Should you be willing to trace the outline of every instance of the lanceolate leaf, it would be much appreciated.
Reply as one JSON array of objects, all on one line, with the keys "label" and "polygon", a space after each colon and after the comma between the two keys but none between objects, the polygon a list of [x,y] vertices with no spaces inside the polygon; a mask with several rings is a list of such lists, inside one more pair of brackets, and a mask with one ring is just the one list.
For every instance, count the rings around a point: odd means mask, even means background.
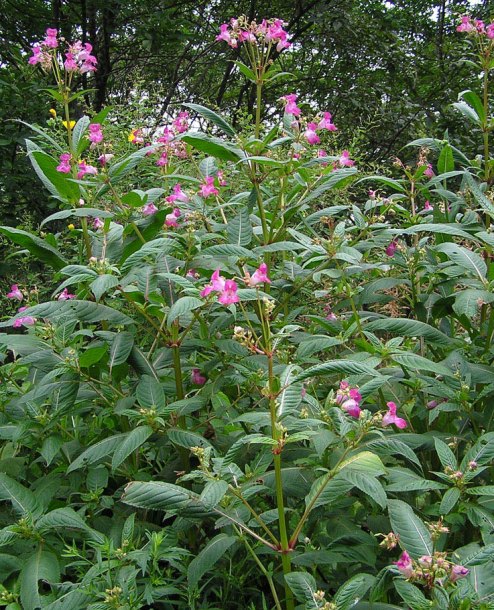
[{"label": "lanceolate leaf", "polygon": [[227,135],[231,137],[235,137],[236,133],[233,127],[219,115],[213,111],[203,106],[197,104],[189,103],[184,103],[182,105],[191,109],[199,114],[215,125],[220,129]]},{"label": "lanceolate leaf", "polygon": [[58,250],[41,238],[26,231],[11,227],[1,226],[0,231],[3,234],[15,243],[28,250],[38,259],[54,268],[55,270],[59,270],[66,266],[67,263],[63,256]]},{"label": "lanceolate leaf", "polygon": [[320,607],[316,597],[317,587],[315,579],[310,574],[303,572],[292,572],[284,576],[286,581],[297,599],[298,600],[304,603],[304,608],[307,610],[316,610]]},{"label": "lanceolate leaf", "polygon": [[39,591],[39,581],[42,580],[46,582],[56,584],[60,578],[60,569],[56,555],[43,549],[41,544],[37,549],[26,561],[20,575],[20,596],[23,610],[37,610],[42,607],[41,599]]},{"label": "lanceolate leaf", "polygon": [[153,432],[152,428],[149,426],[140,426],[128,433],[128,434],[117,447],[114,452],[112,462],[112,469],[118,468],[126,458],[143,445]]},{"label": "lanceolate leaf", "polygon": [[399,535],[401,545],[413,558],[417,559],[424,555],[432,555],[433,550],[433,546],[430,533],[423,521],[417,517],[410,506],[401,500],[388,500],[388,511],[393,532]]},{"label": "lanceolate leaf", "polygon": [[188,583],[190,588],[195,589],[203,575],[212,569],[217,562],[236,541],[235,537],[221,533],[210,540],[206,546],[192,561],[189,565],[187,572]]}]

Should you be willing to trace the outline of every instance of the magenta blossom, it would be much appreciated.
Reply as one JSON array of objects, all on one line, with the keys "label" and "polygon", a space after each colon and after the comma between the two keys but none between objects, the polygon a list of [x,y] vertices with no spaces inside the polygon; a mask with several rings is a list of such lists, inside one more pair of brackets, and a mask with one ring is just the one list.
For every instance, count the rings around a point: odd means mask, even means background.
[{"label": "magenta blossom", "polygon": [[426,176],[428,178],[432,178],[435,174],[434,172],[431,164],[428,164],[426,169],[424,172],[424,176]]},{"label": "magenta blossom", "polygon": [[186,111],[184,111],[179,113],[175,119],[173,120],[172,125],[177,133],[183,133],[187,131],[189,127],[189,113]]},{"label": "magenta blossom", "polygon": [[324,129],[328,130],[332,132],[337,131],[337,127],[332,123],[332,116],[330,112],[323,112],[323,117],[319,123],[318,126],[319,129]]},{"label": "magenta blossom", "polygon": [[469,570],[465,567],[460,565],[454,565],[451,570],[449,578],[452,583],[456,582],[456,581],[465,577],[469,574]]},{"label": "magenta blossom", "polygon": [[215,188],[214,183],[214,176],[205,176],[205,182],[201,184],[200,194],[203,198],[207,198],[213,195],[218,195],[219,193],[218,189]]},{"label": "magenta blossom", "polygon": [[88,136],[91,143],[95,145],[103,141],[103,136],[102,127],[100,123],[89,124],[89,134]]},{"label": "magenta blossom", "polygon": [[56,168],[58,172],[65,173],[70,173],[71,171],[70,161],[72,157],[70,153],[63,153],[60,157],[60,163]]},{"label": "magenta blossom", "polygon": [[162,152],[159,159],[157,160],[156,165],[160,167],[162,167],[168,165],[169,159],[168,161],[168,156],[166,151]]},{"label": "magenta blossom", "polygon": [[174,185],[173,189],[173,193],[165,198],[167,202],[172,203],[175,201],[180,201],[186,203],[190,200],[187,194],[181,189],[181,185],[178,183]]},{"label": "magenta blossom", "polygon": [[306,132],[305,130],[304,134],[305,138],[306,138],[308,143],[311,144],[316,144],[320,143],[320,139],[315,130],[317,129],[317,125],[315,123],[311,122],[307,124]]},{"label": "magenta blossom", "polygon": [[233,48],[236,48],[238,44],[236,38],[232,38],[231,33],[227,30],[229,30],[229,26],[226,22],[220,26],[220,34],[216,36],[216,41],[223,41],[227,42],[227,44]]},{"label": "magenta blossom", "polygon": [[106,153],[108,154],[103,154],[98,157],[98,162],[103,166],[105,166],[114,156],[114,154]]},{"label": "magenta blossom", "polygon": [[382,421],[382,425],[385,426],[392,424],[396,425],[398,428],[403,429],[407,427],[407,423],[404,419],[399,417],[396,415],[397,409],[397,405],[393,402],[387,402],[388,412],[383,417]]},{"label": "magenta blossom", "polygon": [[17,284],[15,284],[11,286],[11,290],[6,294],[7,298],[14,300],[22,301],[24,297],[23,298],[23,294],[20,289],[19,289]]},{"label": "magenta blossom", "polygon": [[458,32],[462,32],[469,33],[474,32],[476,28],[472,22],[471,17],[467,15],[463,15],[461,18],[461,23],[456,28]]},{"label": "magenta blossom", "polygon": [[193,384],[202,386],[206,383],[207,379],[206,377],[202,375],[199,368],[193,368],[191,374],[191,380]]},{"label": "magenta blossom", "polygon": [[285,113],[290,114],[298,117],[301,113],[301,109],[297,106],[296,101],[298,96],[295,94],[290,94],[283,96],[279,99],[285,102]]},{"label": "magenta blossom", "polygon": [[[15,328],[19,328],[22,326],[30,326],[35,324],[36,320],[37,319],[31,316],[22,316],[14,321],[13,323],[13,327]],[[19,308],[18,311],[20,313],[26,310],[28,308],[24,306]]]},{"label": "magenta blossom", "polygon": [[397,562],[393,562],[397,567],[401,574],[407,579],[411,577],[413,573],[413,565],[412,560],[407,551],[403,551],[398,561]]},{"label": "magenta blossom", "polygon": [[181,215],[181,212],[179,208],[174,208],[174,210],[170,213],[166,215],[165,220],[165,225],[169,227],[178,227],[178,219]]},{"label": "magenta blossom", "polygon": [[237,292],[238,287],[235,281],[231,280],[227,280],[222,276],[220,274],[220,269],[217,269],[212,275],[210,284],[206,285],[203,289],[200,294],[201,297],[206,297],[212,292],[220,292],[218,299],[219,302],[226,305],[238,302],[239,298]]},{"label": "magenta blossom", "polygon": [[95,230],[98,230],[104,227],[104,223],[99,217],[95,217],[93,221],[92,225]]},{"label": "magenta blossom", "polygon": [[74,294],[69,293],[67,288],[65,288],[60,295],[56,298],[60,301],[64,301],[76,298],[76,295]]},{"label": "magenta blossom", "polygon": [[46,31],[46,37],[42,44],[43,45],[49,48],[55,49],[58,45],[58,41],[57,39],[58,33],[57,29],[52,28],[48,28]]},{"label": "magenta blossom", "polygon": [[489,39],[494,39],[494,22],[490,24],[489,24],[486,29],[486,34]]},{"label": "magenta blossom", "polygon": [[434,209],[429,200],[426,200],[424,206],[424,211],[432,211]]},{"label": "magenta blossom", "polygon": [[227,184],[226,180],[224,176],[224,172],[221,170],[219,170],[216,175],[218,182],[219,185],[222,186],[227,186]]},{"label": "magenta blossom", "polygon": [[271,281],[267,274],[268,270],[266,263],[262,263],[256,271],[250,276],[247,274],[245,281],[247,285],[252,287],[257,285],[261,283],[271,283]]},{"label": "magenta blossom", "polygon": [[92,54],[92,45],[88,43],[82,43],[81,41],[77,41],[69,46],[68,50],[65,55],[66,58],[64,64],[67,71],[76,71],[82,74],[96,71],[97,59]]},{"label": "magenta blossom", "polygon": [[89,175],[96,175],[99,173],[98,172],[97,168],[91,165],[86,164],[85,160],[78,163],[78,170],[77,177],[80,181],[84,176]]},{"label": "magenta blossom", "polygon": [[396,240],[392,240],[385,250],[386,255],[390,257],[393,257],[397,249],[398,245],[397,241]]},{"label": "magenta blossom", "polygon": [[354,418],[359,419],[361,411],[360,405],[362,398],[358,388],[359,387],[351,388],[348,381],[345,380],[340,382],[340,386],[336,394],[335,401],[349,415]]},{"label": "magenta blossom", "polygon": [[341,155],[338,160],[340,167],[352,167],[355,163],[355,161],[350,159],[350,155],[348,150],[343,150]]},{"label": "magenta blossom", "polygon": [[148,216],[153,215],[158,211],[158,208],[154,205],[155,204],[151,202],[146,204],[142,207],[142,213],[144,216]]}]

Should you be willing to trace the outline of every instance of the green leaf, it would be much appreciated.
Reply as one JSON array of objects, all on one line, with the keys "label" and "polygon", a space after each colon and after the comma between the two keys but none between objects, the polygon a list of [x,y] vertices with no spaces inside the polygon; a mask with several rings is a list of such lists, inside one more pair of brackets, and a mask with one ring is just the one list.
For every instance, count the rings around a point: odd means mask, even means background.
[{"label": "green leaf", "polygon": [[386,494],[382,485],[378,480],[367,474],[353,470],[350,468],[346,468],[341,472],[341,476],[367,495],[379,505],[383,508],[385,508],[387,499]]},{"label": "green leaf", "polygon": [[162,385],[157,379],[149,375],[142,375],[136,390],[136,397],[141,407],[148,409],[161,409],[165,407],[165,397]]},{"label": "green leaf", "polygon": [[223,160],[236,162],[245,156],[242,150],[232,144],[215,137],[199,132],[187,132],[186,134],[182,135],[180,139],[195,148],[207,154]]},{"label": "green leaf", "polygon": [[55,301],[45,303],[31,307],[8,320],[0,323],[0,327],[4,327],[11,326],[15,320],[23,316],[32,316],[38,318],[47,318],[48,320],[56,322],[59,318],[63,318],[65,323],[72,319],[81,322],[94,323],[103,320],[116,325],[123,325],[132,324],[133,320],[124,314],[112,308],[94,302],[78,300],[74,300],[67,301]]},{"label": "green leaf", "polygon": [[429,531],[421,519],[417,517],[410,506],[401,500],[388,500],[388,512],[393,532],[399,535],[402,546],[413,558],[417,559],[424,555],[432,555],[433,551],[433,545]]},{"label": "green leaf", "polygon": [[494,544],[489,544],[485,546],[480,548],[466,557],[462,559],[462,566],[468,567],[486,564],[494,559]]},{"label": "green leaf", "polygon": [[42,580],[51,583],[58,583],[60,579],[60,569],[56,555],[50,552],[42,550],[41,544],[34,554],[30,555],[25,562],[22,570],[20,574],[20,597],[23,610],[38,610],[44,606],[42,599],[39,593],[39,581]]},{"label": "green leaf", "polygon": [[436,251],[446,254],[451,261],[455,264],[470,272],[484,282],[487,272],[487,265],[481,256],[471,250],[450,242],[446,243],[440,244],[435,247]]},{"label": "green leaf", "polygon": [[5,226],[0,226],[0,232],[2,233],[12,241],[18,245],[26,249],[38,259],[54,268],[57,271],[65,267],[67,263],[60,252],[46,241],[35,235],[33,235],[23,230]]},{"label": "green leaf", "polygon": [[411,369],[421,371],[428,371],[438,375],[450,377],[454,376],[454,372],[446,367],[446,366],[439,363],[436,363],[424,357],[411,353],[402,353],[398,354],[393,354],[392,359],[398,364],[407,369]]},{"label": "green leaf", "polygon": [[475,444],[472,448],[467,451],[460,465],[460,470],[465,471],[470,461],[474,461],[479,465],[487,464],[494,459],[494,432],[489,432],[491,433],[484,434]]},{"label": "green leaf", "polygon": [[431,606],[431,603],[417,587],[408,582],[403,580],[395,579],[394,584],[399,595],[410,608],[412,610],[430,610]]},{"label": "green leaf", "polygon": [[342,373],[346,375],[367,375],[379,377],[381,374],[370,366],[359,362],[341,359],[341,360],[328,361],[322,364],[316,365],[307,369],[295,377],[293,381],[295,383],[313,377],[324,375],[329,375],[333,373]]},{"label": "green leaf", "polygon": [[113,367],[125,362],[130,354],[134,343],[134,338],[131,332],[122,331],[122,332],[117,333],[111,343],[110,347],[109,362],[108,362],[110,373],[111,373]]},{"label": "green leaf", "polygon": [[201,105],[190,103],[183,103],[182,105],[193,110],[211,122],[224,132],[227,135],[231,137],[235,137],[236,133],[233,127],[219,115],[213,111]]},{"label": "green leaf", "polygon": [[463,116],[472,122],[479,127],[481,127],[481,122],[480,118],[473,108],[464,102],[456,102],[451,105],[463,114]]},{"label": "green leaf", "polygon": [[299,345],[296,353],[298,358],[304,359],[311,356],[315,353],[322,351],[341,344],[342,343],[341,339],[333,337],[315,335],[302,341]]},{"label": "green leaf", "polygon": [[95,280],[91,282],[89,286],[96,300],[99,301],[106,292],[117,286],[120,282],[119,278],[113,275],[107,274],[98,275],[98,276]]},{"label": "green leaf", "polygon": [[464,315],[470,319],[474,318],[478,313],[482,303],[491,303],[494,299],[494,294],[486,290],[468,289],[464,289],[457,293],[453,307],[453,309],[459,316]]},{"label": "green leaf", "polygon": [[383,463],[377,455],[369,451],[361,451],[353,455],[345,460],[339,467],[338,472],[343,474],[343,471],[351,470],[365,474],[368,476],[378,476],[386,473]]},{"label": "green leaf", "polygon": [[237,60],[238,61],[233,61],[233,62],[239,69],[242,74],[249,80],[255,84],[257,80],[256,76],[252,70],[242,62]]},{"label": "green leaf", "polygon": [[319,604],[315,595],[317,588],[315,579],[309,574],[305,572],[292,572],[285,575],[285,580],[295,596],[297,600],[304,603],[304,608],[307,610],[316,610],[319,608]]},{"label": "green leaf", "polygon": [[248,209],[244,206],[237,215],[228,222],[226,229],[226,231],[229,243],[239,246],[248,246],[252,240],[253,232]]},{"label": "green leaf", "polygon": [[367,574],[357,574],[351,578],[339,588],[334,597],[332,602],[336,603],[338,610],[347,610],[354,607],[367,592],[373,584],[375,580],[374,576]]},{"label": "green leaf", "polygon": [[0,501],[9,501],[12,505],[14,511],[21,516],[36,515],[39,509],[39,507],[34,493],[15,480],[11,478],[6,474],[0,472]]},{"label": "green leaf", "polygon": [[444,469],[448,467],[454,470],[458,470],[457,460],[454,454],[448,445],[438,438],[434,438],[434,442],[436,451]]},{"label": "green leaf", "polygon": [[229,486],[227,482],[223,480],[212,480],[207,483],[202,492],[200,496],[200,501],[205,507],[209,509],[213,509],[222,499],[225,495],[228,490]]},{"label": "green leaf", "polygon": [[452,148],[449,144],[445,144],[441,151],[438,159],[437,166],[439,173],[442,174],[453,171],[455,166],[454,161]]},{"label": "green leaf", "polygon": [[119,445],[126,438],[127,434],[117,434],[102,440],[82,452],[69,466],[67,470],[67,474],[76,470],[98,462],[106,458],[108,459]]},{"label": "green leaf", "polygon": [[450,347],[454,340],[432,326],[421,321],[407,318],[388,318],[384,319],[379,319],[372,321],[365,326],[365,330],[372,332],[383,331],[405,337],[423,337],[431,343],[441,346]]},{"label": "green leaf", "polygon": [[359,180],[356,184],[360,184],[362,182],[367,181],[371,181],[379,183],[384,185],[393,190],[397,191],[401,193],[406,193],[406,190],[403,185],[401,181],[396,180],[383,176],[373,175],[371,176],[367,176]]},{"label": "green leaf", "polygon": [[239,258],[251,258],[252,256],[251,251],[239,245],[227,244],[221,244],[209,247],[203,250],[202,253],[204,255],[216,257],[217,256],[235,256]]},{"label": "green leaf", "polygon": [[154,433],[150,426],[139,426],[128,433],[119,445],[118,445],[113,454],[112,463],[112,471],[119,467],[126,458],[144,444],[147,439]]},{"label": "green leaf", "polygon": [[54,196],[71,203],[77,203],[80,197],[80,186],[74,182],[70,174],[65,174],[57,171],[58,161],[46,153],[40,150],[30,150],[28,156],[36,173],[47,190]]},{"label": "green leaf", "polygon": [[179,446],[190,449],[192,447],[210,447],[211,445],[208,440],[199,434],[179,428],[170,428],[167,432],[167,436],[172,443]]},{"label": "green leaf", "polygon": [[334,188],[346,186],[350,182],[354,175],[358,173],[357,167],[349,167],[347,168],[338,169],[330,173],[329,178],[327,178],[304,198],[301,203],[305,204],[316,199],[319,199],[323,193]]},{"label": "green leaf", "polygon": [[426,223],[412,226],[405,229],[393,229],[392,232],[398,235],[411,235],[423,232],[430,232],[436,234],[440,234],[451,235],[464,238],[465,239],[473,239],[471,234],[462,229],[461,226],[455,223]]},{"label": "green leaf", "polygon": [[459,488],[453,487],[446,491],[442,499],[439,510],[441,515],[445,515],[449,514],[459,500],[461,494]]},{"label": "green leaf", "polygon": [[110,166],[108,174],[113,185],[119,181],[134,169],[150,152],[154,152],[155,148],[152,146],[147,146],[132,153]]},{"label": "green leaf", "polygon": [[90,124],[90,119],[86,116],[82,116],[77,122],[72,132],[72,152],[75,158],[79,158],[81,153],[87,145],[88,141],[82,139]]},{"label": "green leaf", "polygon": [[478,95],[474,92],[470,90],[466,90],[458,94],[458,99],[463,98],[475,111],[479,118],[481,122],[484,122],[486,118],[484,106],[482,101]]},{"label": "green leaf", "polygon": [[476,201],[482,209],[492,217],[494,217],[494,205],[488,197],[484,193],[480,188],[478,183],[475,179],[468,171],[465,175],[465,180]]},{"label": "green leaf", "polygon": [[92,217],[97,216],[101,218],[111,218],[115,215],[113,213],[103,210],[95,208],[81,207],[83,208],[74,208],[60,211],[51,215],[44,219],[40,226],[41,227],[50,222],[58,220],[62,220],[68,218],[72,216],[85,218],[86,217]]},{"label": "green leaf", "polygon": [[135,507],[156,510],[177,510],[184,509],[193,501],[198,502],[198,495],[184,488],[168,483],[155,481],[149,482],[142,482],[136,481],[128,484],[121,499],[125,503]]},{"label": "green leaf", "polygon": [[86,350],[80,355],[79,360],[79,364],[81,368],[88,368],[92,366],[98,362],[106,355],[107,351],[107,345],[95,347]]},{"label": "green leaf", "polygon": [[202,175],[206,177],[216,175],[218,168],[215,157],[207,157],[202,159],[199,165],[199,169]]},{"label": "green leaf", "polygon": [[198,583],[205,573],[211,570],[218,561],[236,541],[235,537],[221,533],[210,540],[207,544],[191,562],[188,567],[187,572],[187,577],[189,588],[193,590],[197,588]]},{"label": "green leaf", "polygon": [[167,317],[167,328],[171,328],[173,322],[183,316],[187,315],[192,311],[204,305],[204,300],[199,299],[195,297],[186,296],[176,300],[171,307]]},{"label": "green leaf", "polygon": [[98,532],[94,530],[83,520],[79,514],[69,507],[63,507],[51,511],[39,519],[35,526],[42,532],[46,532],[54,530],[62,536],[66,535],[70,537],[70,534],[64,530],[78,530],[87,533],[91,539],[100,544],[104,542],[104,536]]}]

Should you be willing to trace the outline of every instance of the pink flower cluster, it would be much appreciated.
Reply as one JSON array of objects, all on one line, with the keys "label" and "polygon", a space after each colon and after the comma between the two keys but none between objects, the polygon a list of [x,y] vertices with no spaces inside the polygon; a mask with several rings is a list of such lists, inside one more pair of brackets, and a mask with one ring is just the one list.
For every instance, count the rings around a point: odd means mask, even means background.
[{"label": "pink flower cluster", "polygon": [[[453,564],[445,558],[445,553],[435,553],[434,556],[427,555],[421,556],[415,563],[406,550],[404,550],[401,555],[398,561],[394,562],[398,570],[405,579],[414,579],[418,580],[423,579],[430,583],[429,575],[435,577],[437,573],[437,568],[440,568],[442,573],[448,576],[450,582],[454,583],[470,574],[468,568],[458,564]],[[442,584],[443,576],[438,579],[438,584]]]},{"label": "pink flower cluster", "polygon": [[56,168],[58,172],[65,173],[70,173],[71,171],[71,167],[70,162],[72,157],[70,153],[63,153],[60,157],[60,163]]},{"label": "pink flower cluster", "polygon": [[349,415],[354,418],[359,419],[361,411],[360,405],[362,398],[358,388],[359,387],[351,388],[348,381],[341,381],[340,386],[336,394],[336,403]]},{"label": "pink flower cluster", "polygon": [[[64,68],[69,72],[82,74],[96,71],[97,61],[96,57],[92,53],[92,45],[88,43],[84,43],[78,41],[68,46],[63,63]],[[32,50],[33,55],[29,58],[28,63],[32,65],[40,64],[45,71],[49,71],[52,67],[52,63],[56,58],[56,50],[59,46],[58,31],[53,28],[46,29],[46,36],[44,40],[33,45]]]},{"label": "pink flower cluster", "polygon": [[288,40],[288,33],[284,29],[285,23],[280,19],[263,19],[259,25],[256,21],[248,22],[244,16],[237,18],[232,18],[229,23],[225,23],[220,26],[220,33],[216,38],[217,41],[223,41],[233,48],[237,48],[240,43],[248,43],[254,45],[263,45],[267,43],[269,46],[276,45],[276,50],[279,52],[290,47],[291,43]]},{"label": "pink flower cluster", "polygon": [[220,275],[220,269],[218,269],[212,273],[210,284],[206,285],[199,295],[202,297],[207,297],[211,292],[219,292],[218,302],[224,305],[228,305],[239,302],[239,297],[237,293],[238,287],[234,280],[228,280]]},{"label": "pink flower cluster", "polygon": [[187,157],[187,150],[184,142],[180,140],[174,140],[177,136],[187,131],[190,125],[189,113],[184,111],[179,113],[172,123],[171,127],[165,126],[162,134],[157,140],[157,145],[161,151],[160,156],[156,163],[158,167],[168,166],[170,157],[174,156],[182,159]]},{"label": "pink flower cluster", "polygon": [[477,35],[478,36],[485,36],[490,39],[494,39],[494,22],[487,25],[481,20],[476,19],[472,19],[470,15],[465,15],[461,17],[461,22],[456,28],[458,32]]}]

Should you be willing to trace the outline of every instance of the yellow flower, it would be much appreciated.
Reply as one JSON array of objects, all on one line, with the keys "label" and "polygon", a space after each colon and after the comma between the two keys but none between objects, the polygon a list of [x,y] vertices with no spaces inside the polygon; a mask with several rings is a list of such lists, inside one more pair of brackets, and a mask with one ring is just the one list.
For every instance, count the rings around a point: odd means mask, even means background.
[{"label": "yellow flower", "polygon": [[135,131],[134,129],[133,132],[132,130],[128,136],[128,141],[132,143],[135,139],[136,138]]},{"label": "yellow flower", "polygon": [[50,108],[49,112],[52,116],[54,119],[57,115],[57,113],[55,109],[54,108]]},{"label": "yellow flower", "polygon": [[64,127],[67,128],[68,128],[68,124],[71,130],[75,127],[76,121],[73,120],[69,122],[71,123],[67,123],[67,121],[62,121]]},{"label": "yellow flower", "polygon": [[71,224],[68,225],[68,229],[69,231],[73,231],[75,229],[75,225],[71,223]]}]

